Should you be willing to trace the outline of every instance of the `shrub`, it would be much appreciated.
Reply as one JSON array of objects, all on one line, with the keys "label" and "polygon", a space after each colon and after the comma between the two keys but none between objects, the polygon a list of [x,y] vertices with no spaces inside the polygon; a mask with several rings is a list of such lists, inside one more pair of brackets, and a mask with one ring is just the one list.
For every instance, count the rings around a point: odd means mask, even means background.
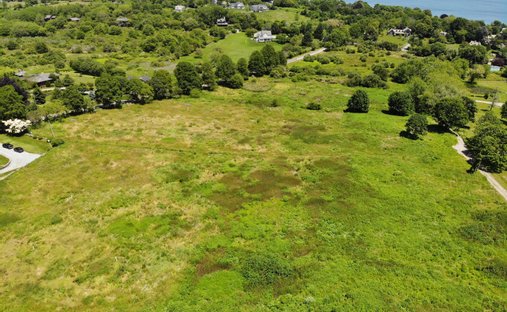
[{"label": "shrub", "polygon": [[369,111],[369,100],[368,96],[366,92],[362,90],[357,90],[352,96],[349,100],[347,106],[347,111],[351,112],[366,113]]},{"label": "shrub", "polygon": [[271,285],[283,278],[289,277],[293,274],[293,270],[288,262],[275,255],[271,255],[253,254],[245,260],[241,266],[241,273],[251,287]]},{"label": "shrub", "polygon": [[64,144],[64,140],[59,138],[55,138],[50,141],[50,143],[52,147],[56,147]]},{"label": "shrub", "polygon": [[426,134],[427,133],[428,125],[427,117],[425,115],[419,114],[413,114],[408,120],[405,126],[406,126],[406,130],[409,134],[415,138],[419,138],[418,137]]},{"label": "shrub", "polygon": [[406,92],[393,92],[389,97],[388,102],[389,108],[389,112],[396,115],[405,116],[409,115],[414,112],[414,104],[410,93]]},{"label": "shrub", "polygon": [[242,87],[243,87],[244,78],[243,77],[240,73],[235,73],[230,79],[227,86],[233,89],[238,89]]},{"label": "shrub", "polygon": [[321,110],[321,106],[320,104],[311,102],[312,103],[307,104],[306,109],[311,110]]}]

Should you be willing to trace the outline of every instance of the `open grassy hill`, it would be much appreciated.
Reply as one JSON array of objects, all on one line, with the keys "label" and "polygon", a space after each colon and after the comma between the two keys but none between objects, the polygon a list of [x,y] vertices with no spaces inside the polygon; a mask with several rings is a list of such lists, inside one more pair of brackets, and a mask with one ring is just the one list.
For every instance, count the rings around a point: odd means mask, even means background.
[{"label": "open grassy hill", "polygon": [[[53,125],[55,133],[67,142],[0,183],[0,310],[27,311],[77,310],[82,311],[256,311],[405,310],[499,310],[507,304],[506,204],[480,175],[468,175],[466,162],[450,147],[457,141],[451,134],[431,132],[424,140],[413,141],[398,136],[407,119],[383,114],[389,90],[368,91],[374,103],[369,114],[343,114],[344,105],[353,90],[334,83],[257,80],[247,83],[245,90],[222,89],[197,99],[184,98],[69,118]],[[324,111],[310,111],[301,107],[311,101],[321,101]],[[51,136],[49,127],[36,130],[36,135]],[[269,107],[276,98],[280,107]]]}]

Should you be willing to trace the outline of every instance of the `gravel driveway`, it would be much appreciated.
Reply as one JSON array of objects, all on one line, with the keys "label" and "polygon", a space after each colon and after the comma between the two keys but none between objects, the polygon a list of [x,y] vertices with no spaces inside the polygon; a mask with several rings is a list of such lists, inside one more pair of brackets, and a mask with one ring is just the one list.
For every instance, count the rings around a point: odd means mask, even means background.
[{"label": "gravel driveway", "polygon": [[18,153],[0,146],[0,155],[7,157],[10,160],[10,164],[6,167],[0,170],[0,174],[6,173],[23,167],[27,165],[42,155],[24,152],[22,153]]}]

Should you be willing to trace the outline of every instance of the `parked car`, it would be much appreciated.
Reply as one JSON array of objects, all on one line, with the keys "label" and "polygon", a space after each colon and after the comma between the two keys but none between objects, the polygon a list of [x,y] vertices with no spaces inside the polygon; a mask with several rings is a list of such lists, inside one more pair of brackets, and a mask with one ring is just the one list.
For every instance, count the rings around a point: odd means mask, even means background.
[{"label": "parked car", "polygon": [[25,150],[21,147],[16,147],[15,146],[14,151],[18,153],[23,153],[24,151]]},{"label": "parked car", "polygon": [[8,149],[13,149],[14,146],[12,144],[8,143],[4,143],[3,142],[2,147]]}]

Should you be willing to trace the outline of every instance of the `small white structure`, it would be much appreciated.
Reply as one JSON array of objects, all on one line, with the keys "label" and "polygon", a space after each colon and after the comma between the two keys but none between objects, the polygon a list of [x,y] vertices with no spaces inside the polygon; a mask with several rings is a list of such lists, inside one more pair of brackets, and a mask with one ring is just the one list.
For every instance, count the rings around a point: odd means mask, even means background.
[{"label": "small white structure", "polygon": [[409,36],[412,34],[412,30],[410,28],[406,27],[403,29],[399,29],[393,28],[388,31],[388,35],[397,36]]},{"label": "small white structure", "polygon": [[477,41],[470,41],[469,45],[474,46],[480,46],[482,45],[481,42]]},{"label": "small white structure", "polygon": [[268,11],[269,9],[267,5],[263,4],[255,4],[250,6],[251,11],[256,12],[261,12]]},{"label": "small white structure", "polygon": [[175,12],[179,12],[180,13],[184,11],[186,7],[182,5],[176,5],[175,8]]},{"label": "small white structure", "polygon": [[73,17],[69,18],[69,21],[75,22],[79,22],[80,20],[80,18],[78,17]]},{"label": "small white structure", "polygon": [[276,39],[276,35],[272,35],[272,32],[268,30],[263,30],[254,34],[254,40],[257,42],[270,42]]},{"label": "small white structure", "polygon": [[448,33],[444,31],[442,31],[438,34],[441,36],[447,37]]},{"label": "small white structure", "polygon": [[228,26],[228,23],[225,17],[223,17],[219,19],[218,18],[216,22],[217,26]]},{"label": "small white structure", "polygon": [[241,10],[245,9],[245,5],[241,2],[232,2],[234,3],[230,3],[228,7],[231,9],[234,9]]}]

